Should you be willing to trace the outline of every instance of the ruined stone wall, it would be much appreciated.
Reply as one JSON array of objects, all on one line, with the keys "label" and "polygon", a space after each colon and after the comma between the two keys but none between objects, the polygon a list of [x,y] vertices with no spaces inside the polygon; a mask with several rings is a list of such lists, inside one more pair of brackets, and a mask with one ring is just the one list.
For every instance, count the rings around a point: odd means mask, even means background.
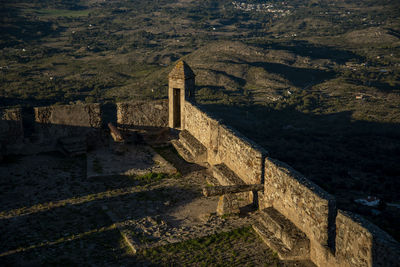
[{"label": "ruined stone wall", "polygon": [[73,105],[66,105],[54,106],[38,107],[34,108],[35,114],[35,122],[39,124],[48,125],[61,125],[77,127],[84,127],[97,128],[101,127],[101,119],[100,104],[77,104]]},{"label": "ruined stone wall", "polygon": [[40,107],[36,107],[30,110],[28,109],[23,113],[21,109],[6,109],[0,110],[0,153],[4,155],[12,153],[21,154],[29,154],[55,150],[58,139],[65,137],[78,136],[91,136],[87,139],[92,146],[99,140],[100,129],[105,126],[104,123],[113,122],[129,128],[137,126],[164,127],[168,127],[168,103],[165,99],[157,101],[135,101],[115,104],[87,104],[59,105]]},{"label": "ruined stone wall", "polygon": [[98,129],[101,127],[101,111],[100,104],[78,104],[74,105],[51,106],[43,107],[38,107],[34,108],[35,118],[35,134],[38,139],[37,143],[39,143],[45,146],[54,146],[58,139],[62,137],[72,136],[85,135]]},{"label": "ruined stone wall", "polygon": [[168,127],[168,100],[159,100],[157,101],[133,101],[129,102],[117,103],[117,122],[119,126],[128,128],[138,126],[166,127]]},{"label": "ruined stone wall", "polygon": [[0,154],[6,154],[13,153],[12,147],[21,143],[23,139],[24,135],[22,120],[22,110],[18,108],[14,109],[1,109],[0,112]]}]

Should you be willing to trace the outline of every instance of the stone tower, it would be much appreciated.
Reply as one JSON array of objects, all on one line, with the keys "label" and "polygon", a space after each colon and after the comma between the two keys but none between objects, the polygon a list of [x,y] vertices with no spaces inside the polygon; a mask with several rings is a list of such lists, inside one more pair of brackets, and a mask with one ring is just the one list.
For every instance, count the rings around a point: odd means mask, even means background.
[{"label": "stone tower", "polygon": [[180,129],[184,129],[184,107],[185,101],[190,99],[194,102],[195,92],[194,93],[195,85],[195,75],[192,70],[185,61],[179,61],[173,69],[168,76],[169,80],[169,90],[168,94],[169,100],[169,127],[174,128]]}]

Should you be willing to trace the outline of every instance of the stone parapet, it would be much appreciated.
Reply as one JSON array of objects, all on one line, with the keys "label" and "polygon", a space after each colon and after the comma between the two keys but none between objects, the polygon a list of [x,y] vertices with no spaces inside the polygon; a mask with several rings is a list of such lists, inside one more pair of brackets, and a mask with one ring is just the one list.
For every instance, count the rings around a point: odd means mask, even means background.
[{"label": "stone parapet", "polygon": [[150,127],[168,127],[168,100],[158,100],[156,101],[134,101],[117,103],[117,122],[118,126],[128,128],[141,126]]},{"label": "stone parapet", "polygon": [[265,161],[265,178],[264,201],[264,207],[273,207],[286,217],[292,221],[301,231],[305,232],[312,242],[316,242],[324,246],[333,248],[334,232],[334,221],[336,210],[336,206],[334,197],[330,195],[289,166],[279,161],[268,158]]},{"label": "stone parapet", "polygon": [[264,160],[267,152],[256,144],[233,129],[222,124],[211,116],[192,103],[185,101],[185,129],[198,140],[207,148],[207,152],[208,162],[214,165],[223,163],[247,184],[253,184],[262,183]]}]

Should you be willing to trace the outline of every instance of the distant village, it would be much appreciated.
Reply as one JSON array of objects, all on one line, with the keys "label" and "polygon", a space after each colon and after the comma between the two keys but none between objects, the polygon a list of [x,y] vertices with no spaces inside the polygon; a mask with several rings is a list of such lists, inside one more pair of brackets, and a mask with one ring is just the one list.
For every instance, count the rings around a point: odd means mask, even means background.
[{"label": "distant village", "polygon": [[[239,2],[233,1],[232,4],[235,9],[245,11],[252,11],[268,13],[273,13],[274,18],[275,17],[282,17],[291,14],[291,11],[288,9],[280,9],[272,4],[273,3],[254,4],[243,2]],[[282,2],[283,6],[286,2]]]}]

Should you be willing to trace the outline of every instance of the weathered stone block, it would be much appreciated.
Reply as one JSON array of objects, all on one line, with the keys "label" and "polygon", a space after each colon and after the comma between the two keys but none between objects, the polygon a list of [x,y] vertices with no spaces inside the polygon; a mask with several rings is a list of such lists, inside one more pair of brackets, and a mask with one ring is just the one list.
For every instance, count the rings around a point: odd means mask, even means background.
[{"label": "weathered stone block", "polygon": [[219,197],[219,199],[217,207],[217,214],[220,216],[230,214],[236,214],[240,212],[240,205],[238,200],[236,196],[233,196],[229,194],[227,194]]},{"label": "weathered stone block", "polygon": [[186,130],[184,130],[179,133],[179,140],[182,144],[191,154],[192,155],[195,162],[206,162],[207,160],[207,151],[206,147],[202,144]]},{"label": "weathered stone block", "polygon": [[22,143],[24,137],[24,133],[22,119],[22,110],[18,108],[14,109],[1,109],[0,112],[0,158],[2,154],[6,154],[15,153],[14,148],[15,144],[17,146]]},{"label": "weathered stone block", "polygon": [[0,141],[10,144],[17,142],[22,140],[24,132],[22,122],[22,110],[18,108],[13,109],[0,109]]}]

